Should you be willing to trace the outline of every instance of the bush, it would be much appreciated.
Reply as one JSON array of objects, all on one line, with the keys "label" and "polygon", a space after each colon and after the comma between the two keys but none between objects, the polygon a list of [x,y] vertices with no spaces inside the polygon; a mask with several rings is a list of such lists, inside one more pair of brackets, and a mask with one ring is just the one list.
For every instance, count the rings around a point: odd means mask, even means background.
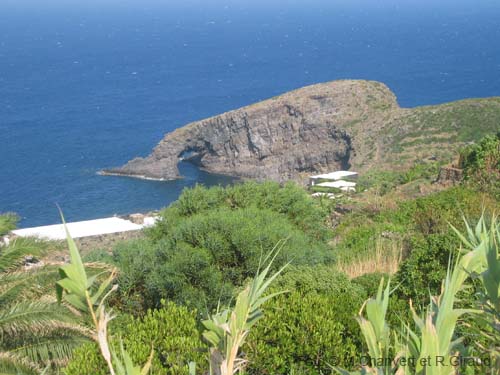
[{"label": "bush", "polygon": [[354,278],[352,281],[352,283],[361,287],[364,289],[369,299],[370,298],[376,296],[380,283],[380,282],[383,277],[386,282],[390,276],[386,274],[378,272],[367,274]]},{"label": "bush", "polygon": [[357,294],[361,293],[361,289],[354,286],[345,274],[337,270],[331,266],[327,266],[321,265],[312,267],[308,266],[296,266],[292,265],[286,268],[284,272],[275,282],[274,285],[275,290],[297,291],[303,294],[315,293],[324,294],[332,294],[353,293]]},{"label": "bush", "polygon": [[177,201],[162,212],[163,221],[149,232],[151,238],[159,240],[168,234],[171,226],[180,219],[216,209],[223,208],[235,210],[254,207],[260,209],[266,209],[285,216],[296,227],[315,239],[323,241],[328,239],[329,233],[325,225],[328,211],[320,205],[301,187],[291,182],[282,186],[274,182],[259,183],[255,182],[248,182],[224,188],[220,187],[206,188],[200,185],[190,189],[185,189]]},{"label": "bush", "polygon": [[115,260],[121,270],[120,283],[124,298],[141,303],[148,307],[156,307],[162,298],[168,299],[203,310],[215,308],[219,302],[226,303],[232,298],[234,288],[242,285],[249,278],[254,276],[258,268],[262,255],[268,253],[281,239],[288,239],[274,264],[275,269],[290,261],[298,265],[304,264],[313,265],[333,262],[333,253],[326,244],[313,240],[292,224],[282,215],[267,209],[249,208],[237,209],[221,208],[199,213],[179,220],[159,241],[138,241],[115,249]]},{"label": "bush", "polygon": [[495,136],[486,136],[481,141],[476,144],[468,146],[461,151],[459,164],[464,171],[464,178],[467,183],[478,188],[482,191],[489,191],[496,194],[497,198],[500,197],[500,132]]},{"label": "bush", "polygon": [[301,369],[300,373],[317,374],[328,369],[328,362],[332,363],[338,357],[344,366],[358,353],[361,345],[358,326],[354,318],[366,297],[363,290],[350,282],[346,275],[328,266],[311,267],[301,266],[297,267],[291,266],[276,280],[273,290],[278,291],[287,290],[288,292],[279,296],[266,306],[266,314],[251,332],[246,350],[249,365],[247,370],[248,374],[287,374],[297,369]]},{"label": "bush", "polygon": [[364,300],[364,295],[357,294],[352,287],[349,292],[336,294],[303,293],[296,291],[279,296],[266,306],[266,315],[257,325],[250,334],[248,347],[246,348],[249,365],[247,370],[248,374],[287,374],[293,369],[299,367],[307,373],[318,374],[322,371],[329,371],[328,363],[336,363],[342,366],[348,367],[351,360],[359,354],[361,347],[359,328],[354,318]]},{"label": "bush", "polygon": [[412,239],[410,255],[401,264],[395,278],[395,285],[399,285],[396,293],[402,298],[413,301],[415,305],[424,305],[428,302],[429,294],[434,295],[439,294],[442,280],[445,278],[449,262],[456,258],[458,249],[460,245],[460,241],[454,233],[450,231],[446,234],[433,234],[429,235],[424,238],[416,238]]},{"label": "bush", "polygon": [[[201,370],[206,370],[205,366],[207,362],[206,355],[207,350],[201,340],[196,321],[196,313],[188,311],[185,307],[179,307],[172,303],[166,303],[161,309],[150,311],[142,318],[134,318],[130,316],[123,317],[110,327],[112,335],[122,337],[126,349],[135,363],[146,363],[153,345],[155,352],[153,362],[153,373],[159,373],[169,375],[188,375],[188,365],[189,361],[195,361]],[[108,373],[106,365],[100,354],[97,344],[84,344],[74,352],[73,358],[65,370],[65,375],[107,375]]]}]

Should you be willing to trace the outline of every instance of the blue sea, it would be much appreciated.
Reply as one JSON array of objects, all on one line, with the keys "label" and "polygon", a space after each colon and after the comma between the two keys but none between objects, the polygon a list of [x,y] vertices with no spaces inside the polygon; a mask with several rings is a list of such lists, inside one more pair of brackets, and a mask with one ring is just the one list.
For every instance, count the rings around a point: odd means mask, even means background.
[{"label": "blue sea", "polygon": [[190,165],[181,165],[185,179],[165,182],[145,181],[121,177],[104,177],[96,174],[99,169],[121,165],[133,157],[147,155],[164,134],[189,122],[243,106],[309,84],[344,78],[379,80],[385,83],[397,94],[400,105],[408,107],[446,102],[469,97],[500,96],[500,2],[496,0],[323,0],[245,0],[183,0],[59,0],[1,0],[0,5],[0,212],[15,211],[22,217],[21,226],[32,226],[59,222],[56,204],[60,205],[69,221],[74,221],[162,208],[175,200],[184,187],[200,183],[209,185],[231,183],[231,178],[206,174]]}]

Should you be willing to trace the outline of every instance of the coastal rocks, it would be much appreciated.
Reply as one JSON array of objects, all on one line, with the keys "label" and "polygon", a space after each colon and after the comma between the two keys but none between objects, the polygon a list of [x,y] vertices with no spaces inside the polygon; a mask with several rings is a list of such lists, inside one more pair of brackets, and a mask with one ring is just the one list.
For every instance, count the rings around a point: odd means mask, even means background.
[{"label": "coastal rocks", "polygon": [[[177,165],[180,160],[187,160],[210,172],[260,180],[267,179],[281,182],[291,180],[306,182],[307,175],[340,169],[349,169],[352,164],[363,162],[357,155],[364,157],[370,153],[365,150],[367,142],[361,142],[356,135],[360,128],[367,137],[378,129],[373,121],[382,115],[376,109],[398,108],[395,97],[386,86],[377,82],[355,81],[337,81],[306,87],[259,103],[187,125],[166,135],[147,158],[135,158],[122,167],[104,170],[103,174],[123,175],[161,180],[181,177]],[[372,142],[370,147],[375,151],[376,145]]]},{"label": "coastal rocks", "polygon": [[[407,170],[418,160],[430,159],[444,164],[451,162],[450,157],[467,141],[478,139],[499,126],[497,120],[500,116],[500,98],[470,99],[440,105],[411,108],[400,108],[394,95],[382,82],[343,80],[308,86],[258,103],[186,125],[166,135],[149,156],[132,160],[122,167],[104,170],[101,174],[122,175],[148,179],[168,180],[181,177],[177,166],[180,160],[186,160],[209,172],[259,180],[267,179],[281,182],[292,180],[305,184],[309,175],[351,169],[361,173],[371,170]],[[443,179],[458,179],[457,171],[444,171]],[[474,124],[463,113],[473,113]],[[475,129],[472,140],[470,131],[471,127]]]}]

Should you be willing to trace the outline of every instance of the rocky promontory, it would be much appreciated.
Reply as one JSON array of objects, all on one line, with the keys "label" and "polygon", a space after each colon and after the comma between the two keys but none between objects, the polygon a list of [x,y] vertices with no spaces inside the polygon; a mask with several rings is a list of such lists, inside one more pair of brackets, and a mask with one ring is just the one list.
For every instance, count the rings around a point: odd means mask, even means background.
[{"label": "rocky promontory", "polygon": [[[173,179],[181,177],[177,165],[181,159],[188,160],[209,172],[262,180],[268,179],[282,182],[288,180],[305,181],[308,175],[332,170],[353,168],[361,171],[388,164],[397,167],[417,158],[445,158],[453,153],[451,145],[473,139],[459,139],[469,125],[460,123],[459,114],[466,106],[476,111],[485,106],[500,118],[500,98],[470,100],[442,105],[409,109],[400,108],[394,94],[382,83],[369,81],[342,80],[305,87],[258,103],[186,125],[166,135],[149,156],[132,160],[122,167],[105,170],[101,173],[155,179]],[[481,127],[473,137],[478,136],[497,125],[482,122]],[[441,124],[445,115],[449,123]]]}]

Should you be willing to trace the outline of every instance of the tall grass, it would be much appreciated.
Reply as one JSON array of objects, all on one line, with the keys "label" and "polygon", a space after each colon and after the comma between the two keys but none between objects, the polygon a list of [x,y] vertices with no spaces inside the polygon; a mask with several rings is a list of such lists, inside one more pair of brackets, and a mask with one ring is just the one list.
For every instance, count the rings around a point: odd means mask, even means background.
[{"label": "tall grass", "polygon": [[367,254],[359,255],[352,259],[341,261],[337,264],[338,269],[348,275],[350,279],[366,274],[380,272],[378,273],[393,274],[398,270],[402,258],[403,250],[403,245],[401,240],[394,239],[385,239],[380,237],[375,241],[374,250]]}]

